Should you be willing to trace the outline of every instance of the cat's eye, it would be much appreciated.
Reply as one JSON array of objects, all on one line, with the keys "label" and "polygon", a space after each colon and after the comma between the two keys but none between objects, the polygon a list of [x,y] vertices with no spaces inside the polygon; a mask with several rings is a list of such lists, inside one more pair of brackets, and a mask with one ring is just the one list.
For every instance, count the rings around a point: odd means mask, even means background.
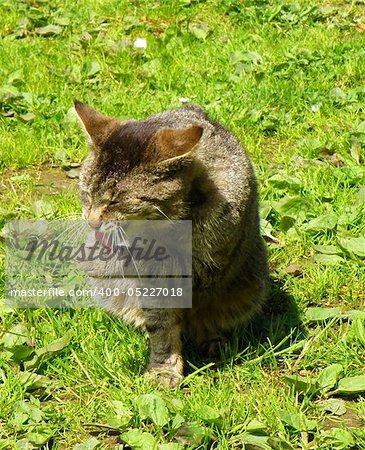
[{"label": "cat's eye", "polygon": [[142,201],[149,202],[153,202],[155,203],[161,201],[159,198],[151,197],[149,197],[143,196],[138,198]]},{"label": "cat's eye", "polygon": [[108,206],[114,206],[119,204],[120,202],[116,200],[113,200],[108,202]]}]

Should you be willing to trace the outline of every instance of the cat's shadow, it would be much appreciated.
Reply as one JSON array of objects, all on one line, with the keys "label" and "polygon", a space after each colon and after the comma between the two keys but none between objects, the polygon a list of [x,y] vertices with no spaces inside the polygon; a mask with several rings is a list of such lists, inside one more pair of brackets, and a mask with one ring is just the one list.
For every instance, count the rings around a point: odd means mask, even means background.
[{"label": "cat's shadow", "polygon": [[214,358],[207,358],[186,342],[184,347],[185,369],[186,376],[208,365],[211,369],[223,367],[227,365],[244,364],[254,360],[264,361],[265,356],[280,354],[297,342],[305,338],[306,332],[302,325],[299,313],[294,297],[285,292],[280,281],[270,278],[270,287],[267,301],[261,313],[246,326],[236,329],[228,338],[228,342],[222,347],[220,357]]}]

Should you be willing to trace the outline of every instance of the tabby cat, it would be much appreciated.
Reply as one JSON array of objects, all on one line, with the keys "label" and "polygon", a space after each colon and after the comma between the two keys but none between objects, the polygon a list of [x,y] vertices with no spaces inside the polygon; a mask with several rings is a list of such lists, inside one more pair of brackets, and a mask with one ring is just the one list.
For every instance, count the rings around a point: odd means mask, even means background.
[{"label": "tabby cat", "polygon": [[178,385],[183,375],[182,338],[187,337],[201,353],[216,354],[221,341],[227,332],[249,320],[263,305],[268,277],[267,255],[259,230],[258,197],[255,177],[251,163],[237,139],[220,124],[210,119],[200,107],[188,106],[160,113],[143,120],[123,120],[103,115],[77,100],[74,107],[90,144],[90,152],[83,165],[80,177],[80,189],[84,218],[91,223],[132,219],[151,219],[192,220],[193,278],[193,306],[189,309],[139,309],[123,308],[116,297],[109,302],[108,309],[128,322],[144,328],[149,335],[151,350],[149,373],[157,382],[173,387]]}]

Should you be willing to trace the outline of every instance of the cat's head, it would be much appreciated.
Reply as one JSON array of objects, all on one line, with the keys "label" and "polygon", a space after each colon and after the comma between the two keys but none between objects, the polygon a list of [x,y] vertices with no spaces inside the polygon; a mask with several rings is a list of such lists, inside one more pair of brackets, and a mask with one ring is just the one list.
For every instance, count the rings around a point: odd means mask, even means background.
[{"label": "cat's head", "polygon": [[80,176],[80,193],[83,206],[83,215],[86,220],[94,222],[108,221],[118,221],[132,219],[180,219],[189,217],[189,194],[197,167],[193,154],[198,145],[204,129],[196,125],[180,128],[165,127],[159,120],[147,120],[143,121],[123,120],[104,116],[86,105],[75,101],[75,108],[89,143],[90,152],[83,165]]}]

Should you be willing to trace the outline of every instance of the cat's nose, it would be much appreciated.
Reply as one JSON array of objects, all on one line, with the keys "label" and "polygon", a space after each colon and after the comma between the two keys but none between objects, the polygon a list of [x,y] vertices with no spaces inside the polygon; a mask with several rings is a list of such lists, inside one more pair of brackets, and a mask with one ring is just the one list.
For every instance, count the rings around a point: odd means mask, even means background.
[{"label": "cat's nose", "polygon": [[90,227],[96,230],[97,230],[101,227],[102,223],[101,217],[102,217],[101,211],[97,209],[93,208],[94,209],[89,210],[86,215],[86,219]]},{"label": "cat's nose", "polygon": [[95,230],[99,230],[102,224],[102,222],[97,220],[93,220],[87,219],[88,225]]}]

